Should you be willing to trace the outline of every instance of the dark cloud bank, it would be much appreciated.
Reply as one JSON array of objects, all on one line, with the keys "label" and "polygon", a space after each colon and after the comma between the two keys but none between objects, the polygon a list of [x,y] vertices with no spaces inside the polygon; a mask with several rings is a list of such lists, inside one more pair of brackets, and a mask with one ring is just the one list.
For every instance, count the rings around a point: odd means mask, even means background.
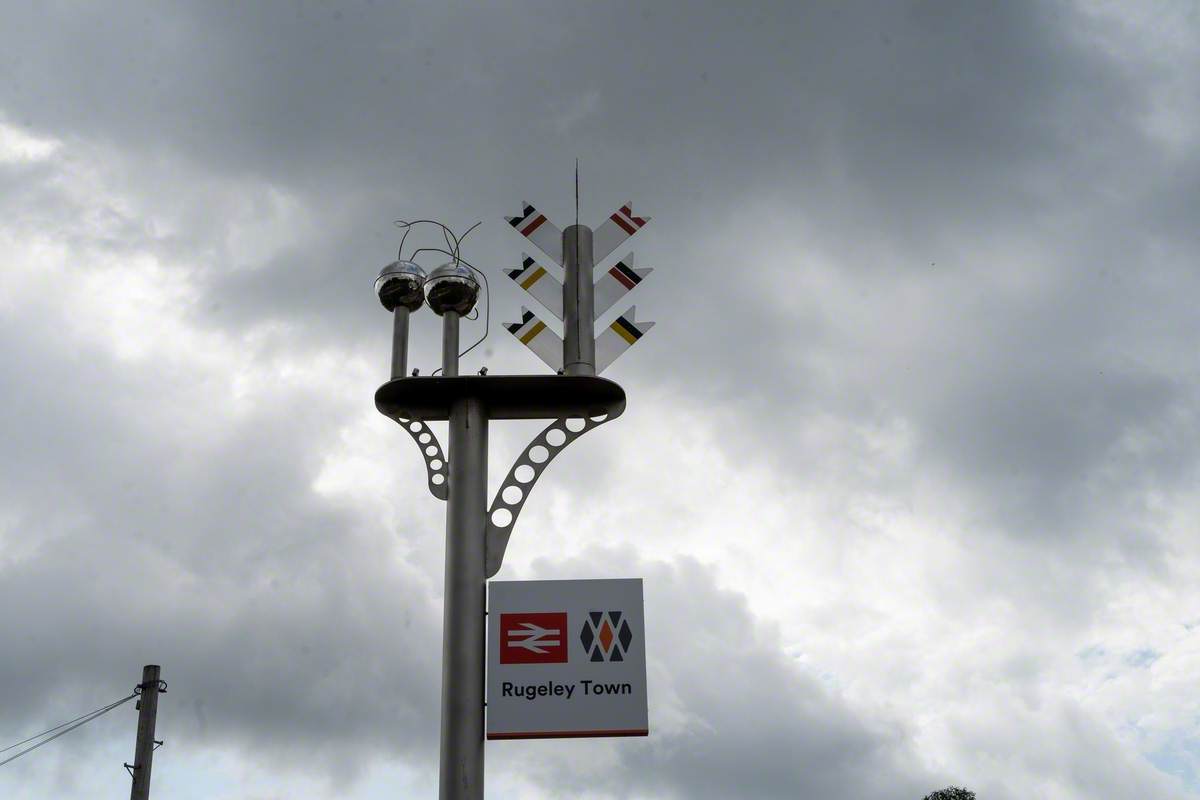
[{"label": "dark cloud bank", "polygon": [[[658,233],[638,243],[640,263],[660,268],[637,301],[661,326],[623,369],[622,381],[715,409],[714,422],[746,434],[786,478],[802,484],[829,462],[794,457],[805,430],[833,416],[858,431],[910,430],[911,467],[965,500],[974,534],[1029,542],[1086,596],[1104,576],[1083,552],[1111,555],[1123,570],[1171,577],[1153,500],[1185,491],[1196,475],[1195,256],[1200,160],[1159,148],[1147,126],[1154,72],[1104,45],[1104,21],[1066,4],[838,4],[463,7],[451,5],[188,4],[91,8],[42,4],[7,9],[0,39],[0,121],[63,142],[64,163],[0,166],[1,225],[17,240],[45,234],[79,256],[156,257],[196,289],[179,316],[190,330],[241,341],[265,324],[292,325],[295,353],[382,360],[386,328],[364,287],[396,241],[391,218],[426,214],[490,223],[473,243],[484,262],[515,258],[520,246],[497,220],[525,198],[568,220],[569,164],[583,155],[586,217],[631,198],[654,217]],[[10,739],[95,697],[118,696],[143,661],[169,665],[172,736],[193,750],[249,747],[292,770],[331,774],[394,759],[432,769],[440,614],[440,511],[407,470],[390,503],[397,526],[312,491],[327,454],[366,406],[320,385],[280,386],[240,410],[221,393],[222,366],[192,371],[158,356],[130,363],[99,342],[63,333],[71,309],[11,308],[0,321],[0,432],[6,445],[0,478],[6,557],[0,557],[1,731]],[[909,726],[867,717],[786,656],[774,631],[686,554],[667,564],[607,550],[595,556],[647,577],[659,733],[646,742],[613,744],[600,771],[547,746],[512,756],[547,796],[908,798],[952,778],[924,765]],[[1075,792],[1135,797],[1153,784],[1082,717],[1077,736],[1106,763],[1072,762]],[[229,231],[248,218],[297,220],[252,264]],[[96,158],[100,186],[77,186],[79,158]],[[900,498],[910,489],[907,473],[880,479]],[[161,229],[121,205],[139,197]],[[499,341],[493,359],[531,369]],[[517,294],[497,286],[497,306],[516,307]],[[828,459],[862,457],[848,439]],[[275,370],[278,345],[250,368]],[[540,564],[544,578],[581,564]],[[300,210],[290,218],[273,205],[280,196]],[[90,268],[80,257],[60,277]]]}]

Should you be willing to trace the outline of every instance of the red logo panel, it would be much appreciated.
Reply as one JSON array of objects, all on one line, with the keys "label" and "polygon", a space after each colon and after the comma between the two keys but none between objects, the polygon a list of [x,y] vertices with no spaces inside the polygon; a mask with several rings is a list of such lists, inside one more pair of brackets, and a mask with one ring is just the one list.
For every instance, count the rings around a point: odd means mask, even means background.
[{"label": "red logo panel", "polygon": [[569,615],[565,612],[546,612],[542,613],[501,613],[500,618],[500,664],[568,663],[568,654],[566,634]]}]

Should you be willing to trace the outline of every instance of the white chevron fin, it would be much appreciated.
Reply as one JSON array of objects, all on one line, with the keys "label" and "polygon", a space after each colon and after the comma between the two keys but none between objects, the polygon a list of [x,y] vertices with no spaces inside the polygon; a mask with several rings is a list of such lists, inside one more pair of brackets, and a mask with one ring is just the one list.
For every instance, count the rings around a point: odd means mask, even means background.
[{"label": "white chevron fin", "polygon": [[559,320],[563,320],[563,284],[543,266],[538,264],[529,256],[523,253],[523,264],[521,268],[504,270],[508,276]]},{"label": "white chevron fin", "polygon": [[526,346],[554,371],[563,369],[563,340],[529,309],[522,307],[522,320],[516,323],[504,323],[504,327],[516,338]]},{"label": "white chevron fin", "polygon": [[594,231],[593,238],[593,251],[595,264],[599,264],[620,246],[624,242],[650,221],[651,217],[638,217],[633,215],[631,203],[626,203]]},{"label": "white chevron fin", "polygon": [[618,357],[632,346],[647,332],[654,326],[654,322],[646,321],[640,322],[636,321],[636,306],[632,306],[603,331],[596,339],[595,348],[597,374],[601,373]]},{"label": "white chevron fin", "polygon": [[596,318],[600,317],[652,272],[653,268],[633,269],[634,257],[632,251],[626,257],[604,272],[595,280],[594,299],[594,311]]},{"label": "white chevron fin", "polygon": [[562,267],[562,233],[560,229],[548,220],[546,216],[525,201],[521,216],[506,217],[507,221],[519,232],[531,241],[557,264]]}]

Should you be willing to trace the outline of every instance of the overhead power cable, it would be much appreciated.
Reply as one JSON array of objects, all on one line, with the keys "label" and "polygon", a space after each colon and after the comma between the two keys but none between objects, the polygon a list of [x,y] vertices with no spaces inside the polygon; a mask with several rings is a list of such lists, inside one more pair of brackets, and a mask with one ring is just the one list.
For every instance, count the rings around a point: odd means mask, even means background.
[{"label": "overhead power cable", "polygon": [[128,696],[69,721],[61,724],[0,750],[0,754],[8,751],[51,734],[55,734],[20,751],[0,762],[1,767],[53,740],[58,738],[116,708],[137,696],[139,692],[134,692]]}]

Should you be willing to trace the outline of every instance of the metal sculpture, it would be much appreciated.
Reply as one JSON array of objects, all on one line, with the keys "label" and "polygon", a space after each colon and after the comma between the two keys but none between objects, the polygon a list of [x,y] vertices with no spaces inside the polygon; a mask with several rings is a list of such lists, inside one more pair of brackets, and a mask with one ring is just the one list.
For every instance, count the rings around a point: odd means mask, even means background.
[{"label": "metal sculpture", "polygon": [[[382,305],[394,315],[391,379],[375,395],[377,410],[403,426],[422,450],[431,494],[447,503],[440,779],[441,800],[480,800],[483,792],[484,698],[484,616],[487,580],[499,570],[518,516],[539,477],[554,458],[580,436],[619,416],[625,409],[625,393],[618,384],[597,376],[654,325],[636,321],[632,306],[596,336],[595,317],[610,309],[652,271],[634,269],[632,253],[596,277],[593,268],[648,222],[626,204],[595,230],[576,224],[561,230],[527,202],[520,215],[507,221],[553,261],[551,268],[540,265],[526,254],[522,267],[506,274],[564,324],[561,339],[532,311],[522,308],[522,320],[504,327],[557,373],[553,375],[459,375],[459,321],[475,307],[480,288],[476,275],[487,278],[462,258],[458,241],[445,229],[450,261],[425,274],[411,258],[387,265],[375,286]],[[488,427],[492,420],[545,418],[551,422],[522,450],[489,507],[486,501]],[[443,319],[442,376],[407,376],[408,315],[424,302]],[[427,423],[441,420],[449,421],[448,459]]]}]

